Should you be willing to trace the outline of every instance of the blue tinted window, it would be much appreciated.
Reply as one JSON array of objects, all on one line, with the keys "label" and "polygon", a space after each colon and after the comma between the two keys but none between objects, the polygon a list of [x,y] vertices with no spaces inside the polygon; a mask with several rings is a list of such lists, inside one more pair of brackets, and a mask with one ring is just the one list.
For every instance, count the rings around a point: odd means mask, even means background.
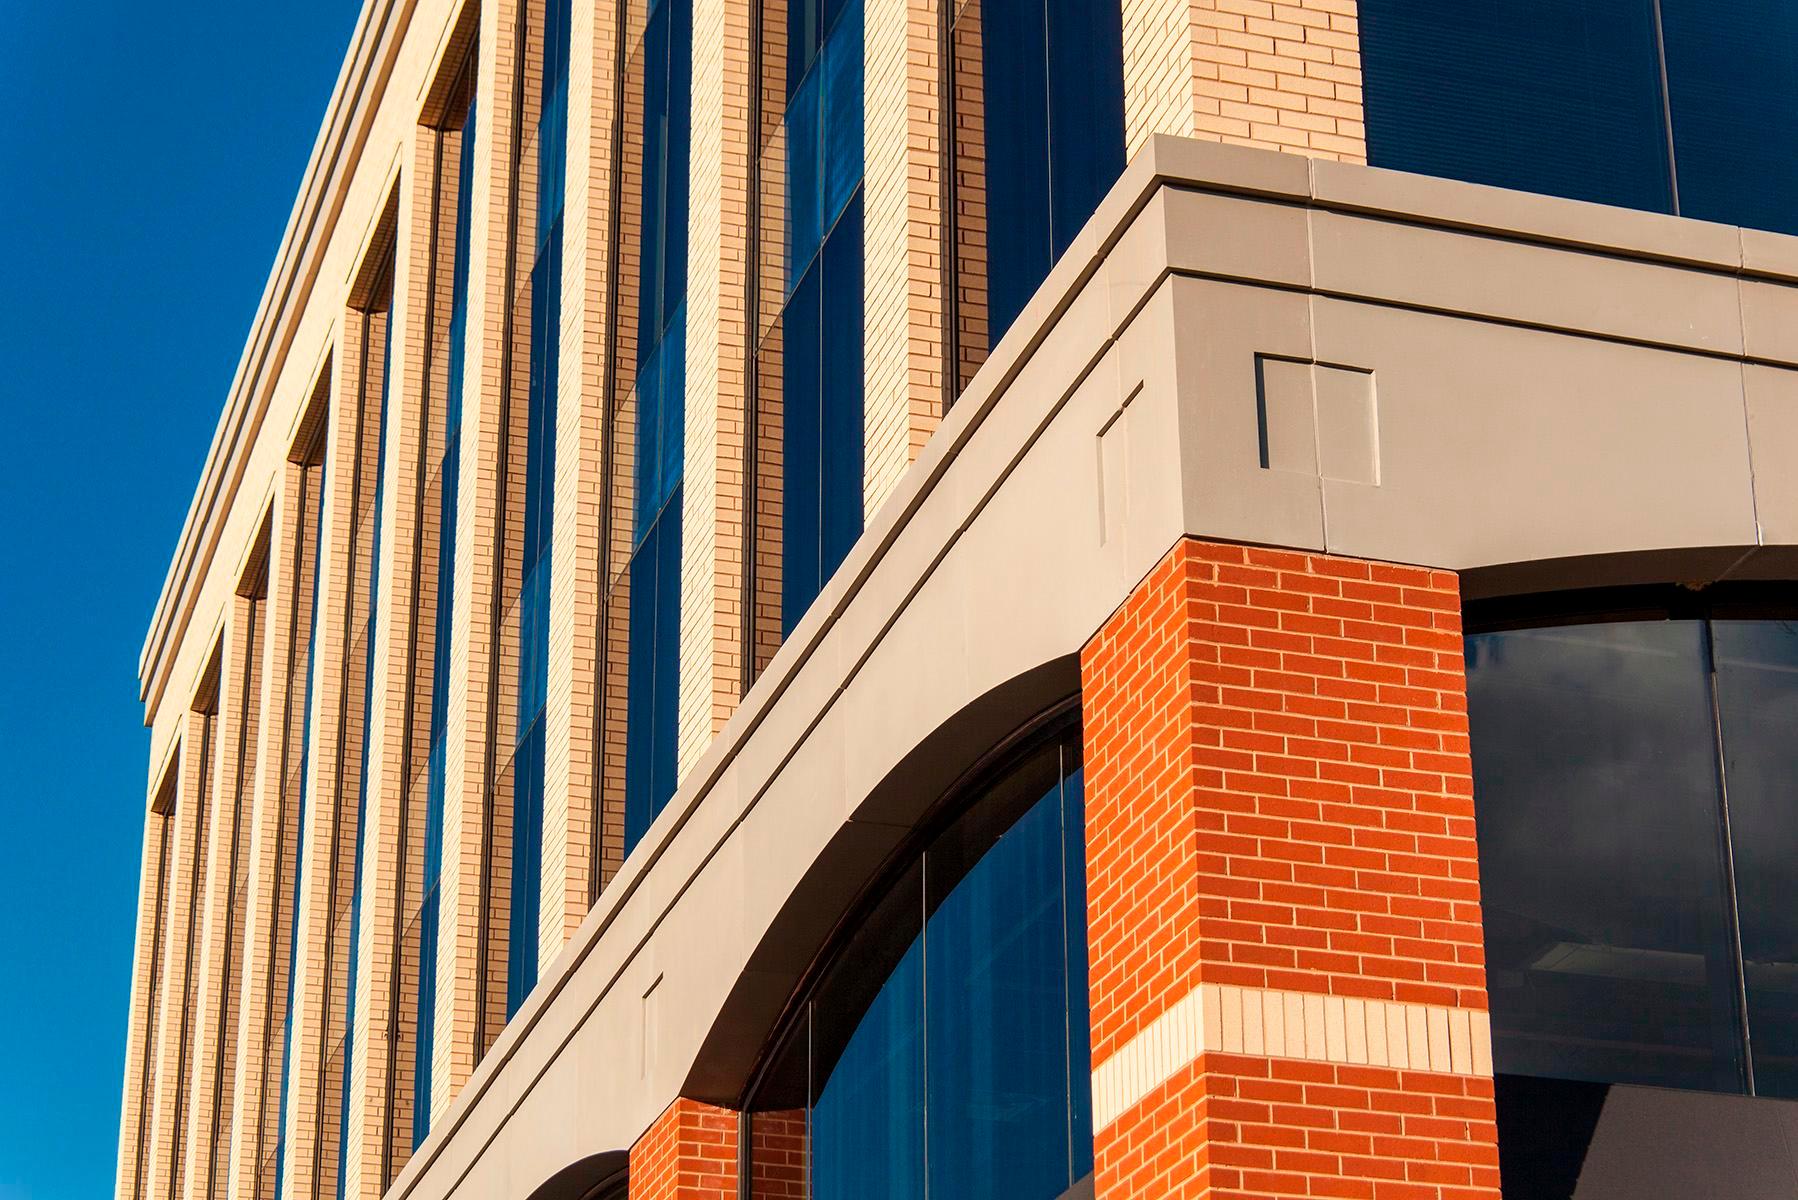
[{"label": "blue tinted window", "polygon": [[1798,7],[1785,0],[1661,0],[1679,201],[1681,215],[1798,234]]},{"label": "blue tinted window", "polygon": [[862,334],[863,15],[861,0],[803,0],[787,8],[789,68],[803,70],[803,77],[790,77],[785,120],[785,297],[779,338],[782,456],[781,520],[782,524],[781,619],[783,633],[791,632],[862,530],[863,413]]},{"label": "blue tinted window", "polygon": [[1501,4],[1443,4],[1428,0],[1365,0],[1359,7],[1369,160],[1373,165],[1644,209],[1670,211],[1671,192],[1652,0],[1514,0]]},{"label": "blue tinted window", "polygon": [[812,1200],[891,1198],[1055,1200],[1092,1172],[1082,794],[1075,742],[1040,749],[985,790],[975,807],[941,834],[885,893],[829,968],[796,1030],[765,1073],[752,1108],[808,1112]]},{"label": "blue tinted window", "polygon": [[988,314],[991,343],[1000,338],[1121,173],[1125,162],[1121,14],[1117,5],[1088,3],[1084,0],[981,0],[979,10],[984,110]]}]

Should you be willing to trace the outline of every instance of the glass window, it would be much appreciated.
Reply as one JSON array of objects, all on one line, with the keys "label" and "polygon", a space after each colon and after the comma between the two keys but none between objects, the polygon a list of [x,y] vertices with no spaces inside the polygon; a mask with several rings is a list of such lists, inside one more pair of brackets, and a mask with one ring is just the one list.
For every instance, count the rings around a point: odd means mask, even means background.
[{"label": "glass window", "polygon": [[1362,0],[1359,10],[1369,163],[1379,166],[1637,208],[1670,212],[1671,192],[1652,0],[1512,0],[1498,4],[1444,4],[1429,0]]},{"label": "glass window", "polygon": [[1497,1070],[1514,1075],[1798,1096],[1798,922],[1790,898],[1791,863],[1798,854],[1798,809],[1790,795],[1798,770],[1798,626],[1780,619],[1719,619],[1709,601],[1686,598],[1670,618],[1528,628],[1476,634],[1467,639],[1468,688],[1488,970]]},{"label": "glass window", "polygon": [[980,791],[977,803],[933,841],[888,889],[825,974],[750,1106],[790,1128],[794,1111],[805,1114],[811,1196],[816,1200],[856,1197],[1054,1200],[1092,1171],[1084,887],[1083,806],[1077,736],[1034,751]]},{"label": "glass window", "polygon": [[1788,200],[1798,185],[1798,23],[1798,10],[1780,0],[1514,0],[1501,4],[1445,4],[1427,0],[1362,0],[1359,11],[1369,162],[1377,166],[1786,232],[1798,232],[1798,214]]},{"label": "glass window", "polygon": [[1752,1056],[1754,1090],[1759,1094],[1798,1098],[1798,911],[1793,884],[1798,875],[1798,681],[1798,623],[1782,620],[1717,620],[1712,623],[1718,708]]},{"label": "glass window", "polygon": [[1798,53],[1798,7],[1783,0],[1661,0],[1679,208],[1681,215],[1798,234]]},{"label": "glass window", "polygon": [[763,155],[764,171],[774,169],[775,179],[764,181],[763,205],[781,204],[779,213],[763,211],[762,223],[781,238],[780,301],[757,360],[778,374],[780,446],[780,607],[782,636],[791,632],[859,536],[863,523],[863,115],[863,8],[861,0],[799,0],[788,8],[784,120]]},{"label": "glass window", "polygon": [[977,359],[1003,335],[1122,172],[1125,162],[1121,9],[1116,5],[1074,0],[969,0],[957,6],[954,19],[951,87],[955,109],[958,196],[955,200],[958,337],[973,341]]}]

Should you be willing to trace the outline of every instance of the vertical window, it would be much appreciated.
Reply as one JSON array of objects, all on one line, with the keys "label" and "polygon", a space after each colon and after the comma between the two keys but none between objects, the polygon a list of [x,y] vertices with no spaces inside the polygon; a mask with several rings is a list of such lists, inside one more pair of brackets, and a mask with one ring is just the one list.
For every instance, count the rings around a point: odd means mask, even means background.
[{"label": "vertical window", "polygon": [[1125,164],[1121,9],[1118,5],[1077,0],[970,0],[956,6],[950,30],[947,96],[955,161],[948,207],[954,235],[949,292],[958,392],[1015,319],[1121,173]]},{"label": "vertical window", "polygon": [[[536,983],[538,966],[549,608],[553,514],[569,62],[570,0],[548,0],[520,6],[523,40],[542,56],[539,86],[520,114],[524,134],[516,143],[535,169],[514,171],[513,211],[528,264],[518,278],[514,304],[528,331],[528,363],[522,413],[514,402],[507,417],[502,466],[507,517],[501,531],[502,619],[493,648],[516,646],[516,696],[512,728],[492,730],[490,736],[508,735],[491,756],[504,760],[490,794],[488,822],[499,823],[509,814],[503,1012],[509,1019]],[[498,1032],[499,1022],[488,1022],[484,998],[476,1019],[478,1051],[484,1052]],[[487,913],[500,901],[492,858],[486,865]],[[489,706],[496,724],[503,722],[501,705]],[[513,516],[521,517],[515,536],[508,526]],[[506,655],[492,655],[496,670]]]},{"label": "vertical window", "polygon": [[282,744],[282,785],[277,819],[283,831],[282,850],[275,878],[276,922],[285,939],[270,958],[285,956],[278,1105],[271,1115],[274,1124],[272,1196],[280,1196],[286,1168],[285,1120],[290,1082],[300,890],[305,871],[303,849],[316,664],[317,621],[323,560],[320,553],[326,453],[325,420],[314,422],[311,446],[290,469],[295,482],[290,576],[294,588],[290,619],[287,671],[288,733]]},{"label": "vertical window", "polygon": [[[618,190],[621,207],[628,190],[635,207],[625,250],[616,260],[620,267],[634,258],[639,266],[633,287],[620,287],[616,359],[633,370],[608,420],[614,505],[612,543],[608,543],[605,612],[608,694],[623,690],[622,786],[623,852],[628,853],[671,796],[675,788],[682,501],[684,465],[685,320],[691,81],[691,0],[654,0],[640,34],[626,50],[625,85],[621,94],[621,137],[642,147],[642,163],[631,162]],[[608,749],[613,779],[620,775],[617,749]],[[614,669],[611,657],[622,653],[622,671]]]},{"label": "vertical window", "polygon": [[1775,0],[1518,0],[1502,4],[1444,4],[1426,0],[1363,0],[1359,8],[1369,159],[1373,165],[1579,199],[1798,233],[1798,213],[1788,200],[1798,182],[1798,63],[1789,51],[1798,37],[1798,12]]},{"label": "vertical window", "polygon": [[759,505],[754,518],[763,523],[778,511],[780,546],[778,569],[778,624],[781,637],[791,632],[861,532],[863,517],[863,17],[861,0],[764,0],[762,11],[760,157],[758,312],[756,363],[758,424],[778,431],[778,475],[757,480],[778,487],[778,505]]},{"label": "vertical window", "polygon": [[[369,782],[369,749],[376,716],[373,705],[375,616],[380,604],[380,555],[392,354],[392,299],[394,279],[394,249],[390,246],[376,267],[364,306],[355,318],[360,326],[358,384],[358,454],[352,481],[352,511],[356,514],[348,556],[351,603],[346,607],[345,656],[341,678],[346,694],[356,679],[360,686],[359,704],[342,704],[337,802],[333,821],[333,875],[342,857],[342,828],[349,800],[344,788],[354,787],[354,813],[347,904],[340,903],[341,889],[333,885],[325,958],[327,997],[334,995],[343,1015],[340,1027],[326,1029],[332,1041],[319,1082],[320,1147],[327,1143],[322,1126],[330,1109],[328,1089],[336,1086],[336,1196],[344,1195],[349,1134],[351,1061],[356,1018],[357,954],[362,908],[362,878]],[[341,743],[349,736],[352,713],[361,725],[353,779]],[[341,974],[341,988],[332,982]]]},{"label": "vertical window", "polygon": [[[428,308],[431,327],[426,342],[432,364],[423,374],[421,457],[433,444],[441,448],[436,460],[419,471],[420,487],[414,498],[419,534],[414,564],[421,618],[428,602],[432,616],[428,646],[415,643],[408,652],[427,651],[430,683],[426,722],[424,831],[416,911],[401,934],[402,954],[415,963],[414,1030],[411,1070],[411,1149],[422,1143],[430,1128],[445,788],[445,768],[453,626],[462,400],[466,356],[471,236],[471,207],[476,141],[478,47],[470,44],[445,105],[445,118],[436,139],[433,238]],[[391,1183],[400,1156],[384,1150],[390,1157],[383,1180]],[[438,275],[447,249],[447,281]],[[395,1053],[400,1040],[390,1031],[390,1053]],[[435,545],[435,569],[424,551]],[[410,819],[400,822],[402,833],[411,830]],[[404,796],[413,796],[416,784],[408,783]],[[439,322],[439,310],[445,300],[448,312]],[[435,528],[434,539],[423,532]]]}]

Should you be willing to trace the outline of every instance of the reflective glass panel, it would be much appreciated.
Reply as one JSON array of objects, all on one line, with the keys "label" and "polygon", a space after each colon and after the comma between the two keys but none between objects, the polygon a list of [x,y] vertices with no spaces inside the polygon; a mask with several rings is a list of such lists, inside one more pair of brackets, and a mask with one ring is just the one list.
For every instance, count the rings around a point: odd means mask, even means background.
[{"label": "reflective glass panel", "polygon": [[1754,1081],[1756,1094],[1798,1097],[1798,896],[1793,885],[1798,876],[1798,623],[1777,620],[1741,621],[1718,620],[1712,624],[1717,686]]},{"label": "reflective glass panel", "polygon": [[1467,671],[1488,974],[1497,1070],[1522,1074],[1730,1090],[1743,1088],[1719,820],[1720,807],[1704,628],[1701,622],[1666,621],[1523,630],[1467,638]]},{"label": "reflective glass panel", "polygon": [[1507,0],[1503,3],[1445,3],[1440,0],[1361,0],[1359,19],[1369,161],[1372,165],[1649,210],[1670,211],[1672,201],[1652,0]]},{"label": "reflective glass panel", "polygon": [[1798,234],[1798,22],[1798,7],[1785,0],[1661,0],[1680,211],[1681,215]]}]

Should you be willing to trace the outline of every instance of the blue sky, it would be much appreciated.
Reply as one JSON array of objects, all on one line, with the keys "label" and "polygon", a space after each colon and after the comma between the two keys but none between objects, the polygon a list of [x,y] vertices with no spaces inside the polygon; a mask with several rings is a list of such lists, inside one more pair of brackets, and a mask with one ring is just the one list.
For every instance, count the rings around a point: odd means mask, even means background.
[{"label": "blue sky", "polygon": [[358,0],[299,0],[54,3],[6,3],[0,59],[0,405],[6,432],[0,478],[0,859],[0,1111],[0,1200],[46,1200],[112,1193],[147,751],[134,669],[152,607],[360,5]]}]

